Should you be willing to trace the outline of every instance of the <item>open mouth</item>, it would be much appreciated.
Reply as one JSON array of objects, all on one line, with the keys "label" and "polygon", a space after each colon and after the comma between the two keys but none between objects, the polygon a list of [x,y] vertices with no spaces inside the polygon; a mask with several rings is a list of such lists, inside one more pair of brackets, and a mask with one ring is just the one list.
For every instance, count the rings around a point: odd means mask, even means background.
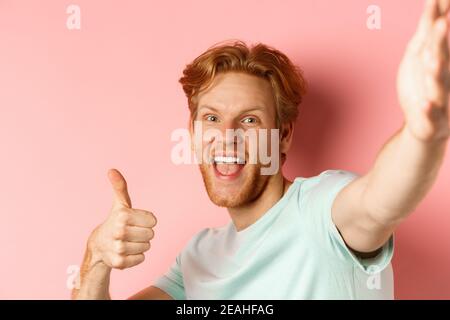
[{"label": "open mouth", "polygon": [[213,159],[213,165],[216,176],[219,178],[227,180],[233,179],[238,177],[244,167],[246,163],[245,159],[239,157],[229,156],[215,156]]}]

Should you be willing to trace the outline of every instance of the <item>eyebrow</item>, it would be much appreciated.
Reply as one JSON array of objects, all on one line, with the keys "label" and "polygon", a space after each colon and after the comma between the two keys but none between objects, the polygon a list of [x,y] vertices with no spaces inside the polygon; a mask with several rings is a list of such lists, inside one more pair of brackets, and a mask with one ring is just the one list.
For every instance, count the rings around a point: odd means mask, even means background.
[{"label": "eyebrow", "polygon": [[208,109],[212,110],[213,111],[217,112],[219,111],[215,108],[211,106],[207,105],[201,105],[198,109],[198,110],[207,108]]},{"label": "eyebrow", "polygon": [[[241,114],[244,113],[252,111],[262,111],[265,109],[262,107],[257,105],[257,106],[250,107],[249,109],[246,109],[241,112]],[[219,112],[219,110],[211,106],[207,105],[201,105],[198,109],[198,110],[206,108],[211,110],[215,112]]]}]

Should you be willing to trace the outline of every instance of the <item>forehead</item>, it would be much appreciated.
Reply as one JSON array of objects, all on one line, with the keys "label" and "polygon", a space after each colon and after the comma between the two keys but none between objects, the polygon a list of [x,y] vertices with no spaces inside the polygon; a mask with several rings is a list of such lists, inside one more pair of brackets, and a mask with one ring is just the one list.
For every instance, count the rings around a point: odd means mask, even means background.
[{"label": "forehead", "polygon": [[200,109],[205,106],[212,106],[215,108],[226,108],[233,107],[233,109],[238,109],[255,106],[259,106],[271,109],[275,104],[273,96],[272,88],[268,80],[256,76],[243,73],[233,72],[228,72],[226,73],[218,74],[214,79],[210,87],[206,90],[199,93],[197,102]]}]

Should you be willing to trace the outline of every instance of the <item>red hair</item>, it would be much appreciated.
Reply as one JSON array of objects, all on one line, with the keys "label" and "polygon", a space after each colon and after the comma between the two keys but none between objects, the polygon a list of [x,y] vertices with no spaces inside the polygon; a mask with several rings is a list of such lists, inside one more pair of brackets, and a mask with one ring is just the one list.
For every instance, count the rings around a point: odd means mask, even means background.
[{"label": "red hair", "polygon": [[272,87],[277,110],[277,122],[281,123],[294,122],[298,115],[298,109],[303,97],[306,93],[306,82],[303,77],[303,73],[301,69],[292,63],[286,55],[279,51],[262,43],[249,47],[242,41],[236,40],[231,42],[219,43],[211,47],[205,52],[198,57],[183,70],[183,75],[179,80],[188,99],[188,105],[192,115],[196,113],[197,103],[196,99],[199,92],[210,87],[216,74],[229,71],[242,72],[260,77],[268,80]]}]

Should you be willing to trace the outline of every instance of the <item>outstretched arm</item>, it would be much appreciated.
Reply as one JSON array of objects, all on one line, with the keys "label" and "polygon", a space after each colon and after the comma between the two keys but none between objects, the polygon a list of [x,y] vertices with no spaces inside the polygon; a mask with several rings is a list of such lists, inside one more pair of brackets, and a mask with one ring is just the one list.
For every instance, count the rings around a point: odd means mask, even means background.
[{"label": "outstretched arm", "polygon": [[366,174],[354,180],[339,193],[334,202],[332,210],[332,218],[348,246],[358,252],[373,252],[380,248],[389,238],[395,229],[414,209],[424,197],[434,183],[443,160],[450,132],[450,124],[448,112],[448,99],[450,79],[449,66],[448,32],[449,26],[448,11],[450,0],[427,0],[425,9],[416,33],[408,45],[399,69],[397,87],[400,104],[404,114],[404,125],[381,149],[371,170]]}]

